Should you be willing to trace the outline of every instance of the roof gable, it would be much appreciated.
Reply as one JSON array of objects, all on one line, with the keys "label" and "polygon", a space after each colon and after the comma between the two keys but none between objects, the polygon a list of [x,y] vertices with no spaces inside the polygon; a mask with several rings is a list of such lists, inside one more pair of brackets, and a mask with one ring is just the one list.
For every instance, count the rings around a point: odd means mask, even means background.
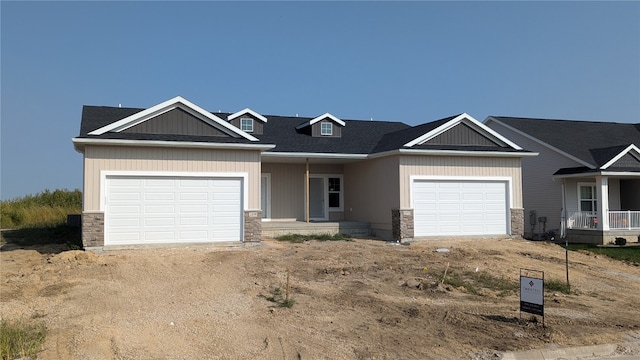
[{"label": "roof gable", "polygon": [[636,168],[640,169],[640,149],[632,144],[627,147],[616,155],[603,165],[600,167],[603,169],[607,169],[611,167],[628,168]]},{"label": "roof gable", "polygon": [[248,114],[252,116],[252,117],[265,123],[267,122],[267,118],[248,108],[245,108],[245,109],[229,115],[228,117],[227,115],[227,120],[230,121],[234,119]]},{"label": "roof gable", "polygon": [[329,113],[326,113],[321,115],[303,123],[297,126],[296,129],[301,129],[305,127],[310,126],[318,122],[323,120],[327,120],[327,119],[343,127],[347,124],[345,122]]},{"label": "roof gable", "polygon": [[179,108],[176,108],[128,128],[122,130],[123,133],[146,134],[181,135],[208,136],[229,136],[217,128],[209,125],[187,112]]},{"label": "roof gable", "polygon": [[194,118],[203,122],[219,130],[223,133],[236,138],[243,138],[252,141],[258,141],[258,139],[229,124],[225,121],[198,106],[179,96],[126,117],[122,119],[92,131],[87,135],[101,135],[110,132],[114,132],[119,133],[169,112],[175,109],[179,109],[189,114]]},{"label": "roof gable", "polygon": [[[444,141],[448,142],[447,145],[470,145],[510,147],[517,150],[523,150],[517,145],[467,114],[465,113],[451,118],[443,119],[441,124],[418,137],[404,144],[404,147],[413,147],[417,145],[423,145],[427,143],[440,144]],[[451,143],[453,142],[459,142],[459,144]]]}]

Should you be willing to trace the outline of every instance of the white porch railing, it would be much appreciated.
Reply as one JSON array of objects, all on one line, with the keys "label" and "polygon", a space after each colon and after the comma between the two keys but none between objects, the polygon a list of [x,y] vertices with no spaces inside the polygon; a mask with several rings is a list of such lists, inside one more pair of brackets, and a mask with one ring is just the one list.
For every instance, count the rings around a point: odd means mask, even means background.
[{"label": "white porch railing", "polygon": [[[609,228],[612,229],[629,230],[636,229],[640,229],[640,211],[608,211],[607,215],[609,218]],[[567,220],[567,228],[572,229],[597,229],[599,220],[597,214],[593,212],[574,212]]]},{"label": "white porch railing", "polygon": [[640,229],[640,211],[609,211],[609,225],[610,229],[625,229],[629,230],[634,229]]},{"label": "white porch railing", "polygon": [[596,213],[590,212],[574,212],[567,220],[567,228],[572,229],[596,229],[598,221]]}]

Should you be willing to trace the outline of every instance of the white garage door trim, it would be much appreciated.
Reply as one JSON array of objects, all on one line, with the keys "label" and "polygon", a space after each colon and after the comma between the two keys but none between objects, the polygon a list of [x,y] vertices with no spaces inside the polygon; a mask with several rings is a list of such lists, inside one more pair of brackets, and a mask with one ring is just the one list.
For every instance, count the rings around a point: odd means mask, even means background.
[{"label": "white garage door trim", "polygon": [[[508,234],[510,231],[510,218],[509,213],[512,206],[512,179],[509,177],[470,177],[458,176],[452,177],[430,176],[410,176],[410,194],[411,208],[414,209],[414,229],[416,237],[424,236],[465,235],[487,235]],[[494,230],[487,230],[488,226],[482,227],[484,230],[477,230],[478,227],[472,231],[465,229],[438,229],[435,233],[423,228],[419,221],[420,214],[416,214],[416,199],[415,192],[419,182],[441,182],[471,184],[469,183],[484,184],[489,187],[492,184],[505,185],[504,196],[506,197],[505,205],[506,209],[501,213],[504,218],[500,217],[499,221],[504,220],[504,229],[498,233]]]},{"label": "white garage door trim", "polygon": [[[212,242],[219,241],[243,241],[243,213],[248,207],[248,173],[180,172],[142,172],[120,171],[101,171],[101,188],[100,209],[105,213],[105,221],[104,232],[105,246],[114,245],[121,245],[137,243],[141,244],[162,243]],[[167,185],[172,182],[163,183],[163,180],[185,180],[199,180],[206,181],[210,187],[221,185],[227,186],[231,185],[240,197],[239,202],[226,212],[232,212],[234,218],[230,228],[226,223],[217,225],[207,224],[207,230],[222,230],[222,228],[228,229],[226,237],[220,239],[206,238],[201,234],[198,238],[193,231],[193,237],[189,236],[189,231],[180,231],[178,224],[174,230],[184,236],[185,240],[171,240],[159,238],[154,240],[148,240],[139,242],[111,239],[110,229],[112,224],[107,207],[107,189],[109,185],[108,179],[146,179],[161,180],[160,184]],[[189,208],[197,205],[185,200],[184,207]],[[220,182],[215,180],[237,180],[237,182]],[[213,194],[216,190],[212,188],[208,190]],[[190,190],[185,187],[185,195]]]}]

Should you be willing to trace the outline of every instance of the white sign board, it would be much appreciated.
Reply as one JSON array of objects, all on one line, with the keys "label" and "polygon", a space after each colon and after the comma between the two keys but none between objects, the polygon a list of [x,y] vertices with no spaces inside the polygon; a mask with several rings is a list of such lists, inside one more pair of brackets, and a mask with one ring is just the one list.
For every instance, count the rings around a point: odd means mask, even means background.
[{"label": "white sign board", "polygon": [[521,276],[520,279],[520,310],[526,312],[544,316],[544,283],[543,279]]}]

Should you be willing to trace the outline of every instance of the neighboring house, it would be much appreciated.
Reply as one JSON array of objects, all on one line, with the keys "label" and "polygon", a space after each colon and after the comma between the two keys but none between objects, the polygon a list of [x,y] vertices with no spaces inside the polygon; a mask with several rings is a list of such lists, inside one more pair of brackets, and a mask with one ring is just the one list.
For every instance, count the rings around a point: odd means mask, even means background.
[{"label": "neighboring house", "polygon": [[[542,239],[544,231],[554,230],[559,236],[567,236],[569,241],[574,242],[602,244],[609,243],[617,237],[624,237],[629,241],[636,241],[640,231],[640,124],[538,119],[489,116],[484,123],[527,149],[538,152],[540,156],[523,159],[523,194],[525,213],[525,237]],[[545,217],[546,223],[541,222]]]},{"label": "neighboring house", "polygon": [[84,106],[80,134],[73,141],[75,149],[82,153],[84,166],[83,243],[85,247],[138,244],[234,241],[261,241],[262,221],[355,221],[369,223],[371,236],[400,240],[430,236],[523,235],[521,157],[535,156],[466,114],[456,116],[412,127],[398,122],[343,120],[327,113],[314,118],[262,115],[247,108],[235,113],[211,113],[179,96],[147,109]]}]

